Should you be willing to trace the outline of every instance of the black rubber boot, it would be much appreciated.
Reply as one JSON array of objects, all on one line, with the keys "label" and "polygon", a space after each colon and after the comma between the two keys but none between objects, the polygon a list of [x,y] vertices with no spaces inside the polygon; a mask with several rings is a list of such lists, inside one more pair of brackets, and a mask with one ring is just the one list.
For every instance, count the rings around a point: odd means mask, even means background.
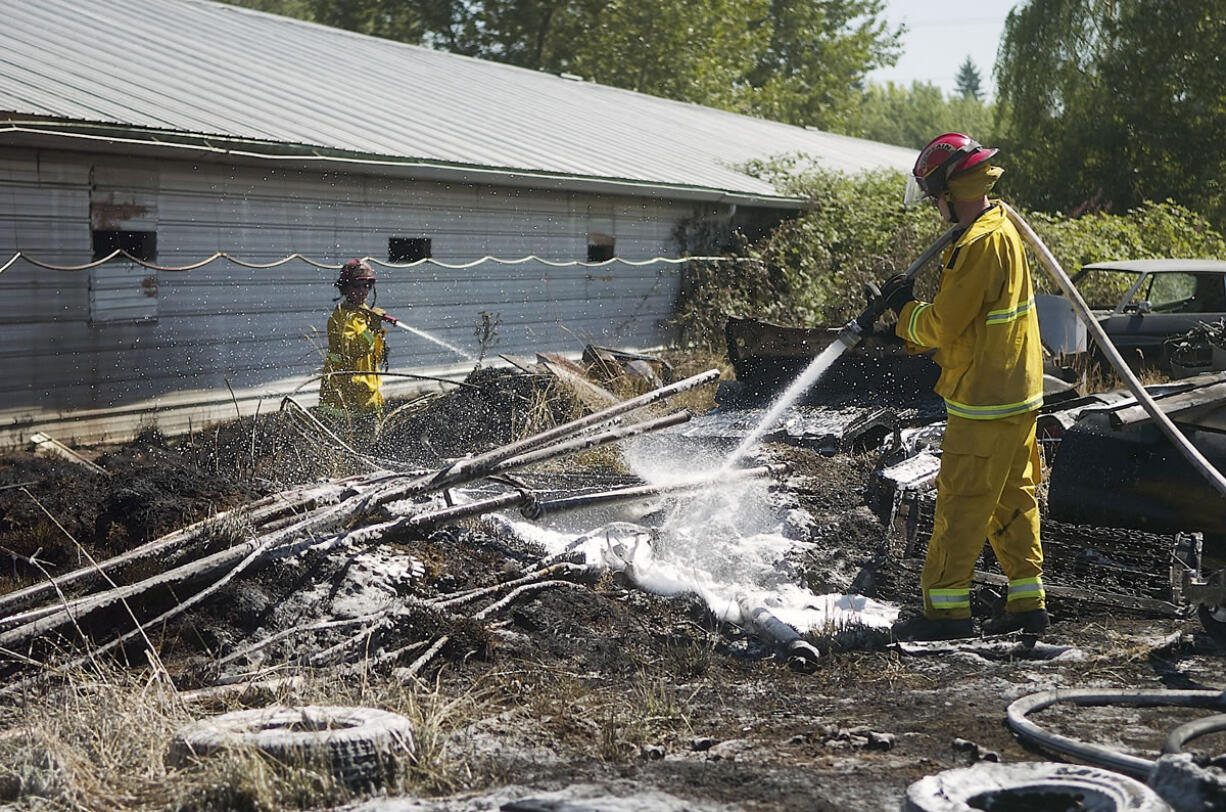
[{"label": "black rubber boot", "polygon": [[985,622],[982,627],[984,636],[1001,635],[1019,631],[1027,635],[1042,635],[1049,626],[1049,618],[1046,610],[1042,608],[1023,612],[1006,612]]},{"label": "black rubber boot", "polygon": [[895,641],[938,641],[971,638],[975,636],[971,619],[932,619],[922,616],[917,616],[895,623],[891,628],[891,635]]}]

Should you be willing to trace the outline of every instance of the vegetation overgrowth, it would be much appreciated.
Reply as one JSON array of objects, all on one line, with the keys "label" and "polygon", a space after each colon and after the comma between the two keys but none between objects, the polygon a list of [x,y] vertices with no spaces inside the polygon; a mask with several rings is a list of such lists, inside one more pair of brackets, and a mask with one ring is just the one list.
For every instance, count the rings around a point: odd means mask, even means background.
[{"label": "vegetation overgrowth", "polygon": [[[690,251],[711,250],[732,242],[735,260],[690,263],[675,319],[682,344],[712,348],[721,347],[723,322],[728,315],[747,316],[792,326],[839,325],[862,310],[864,283],[879,281],[906,267],[947,228],[933,210],[923,206],[905,210],[901,205],[902,173],[890,171],[869,172],[851,176],[820,169],[799,170],[797,158],[757,164],[750,169],[786,192],[809,200],[809,208],[752,245],[737,245],[734,236],[691,227],[677,234]],[[1146,203],[1123,213],[1096,212],[1078,217],[1019,209],[1070,275],[1089,263],[1111,259],[1190,257],[1226,259],[1226,238],[1201,215],[1169,200]],[[929,271],[918,278],[917,296],[932,295],[938,275]],[[1031,256],[1038,288],[1055,293],[1054,284]],[[1001,188],[1009,200],[1006,171]]]}]

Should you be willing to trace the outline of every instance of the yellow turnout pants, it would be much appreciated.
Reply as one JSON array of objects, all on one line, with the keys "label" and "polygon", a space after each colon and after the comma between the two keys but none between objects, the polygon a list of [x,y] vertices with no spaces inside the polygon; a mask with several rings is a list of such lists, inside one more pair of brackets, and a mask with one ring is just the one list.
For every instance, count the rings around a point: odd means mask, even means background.
[{"label": "yellow turnout pants", "polygon": [[1006,611],[1021,612],[1045,607],[1041,576],[1043,559],[1039,533],[1039,513],[1034,489],[1042,478],[1035,430],[1037,412],[992,420],[971,420],[950,415],[942,446],[942,457],[937,483],[934,528],[921,577],[926,616],[933,619],[970,618],[970,586],[975,563],[987,538],[1010,582]]}]

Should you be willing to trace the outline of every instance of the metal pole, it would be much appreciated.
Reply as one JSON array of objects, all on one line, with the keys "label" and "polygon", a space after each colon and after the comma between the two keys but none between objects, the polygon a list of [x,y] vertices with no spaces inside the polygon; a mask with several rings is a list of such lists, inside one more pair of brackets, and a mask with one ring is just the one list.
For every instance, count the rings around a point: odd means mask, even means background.
[{"label": "metal pole", "polygon": [[411,527],[418,528],[432,526],[513,506],[520,506],[532,503],[532,495],[525,492],[513,492],[486,499],[434,511],[421,513],[408,518],[404,523]]},{"label": "metal pole", "polygon": [[693,479],[670,484],[635,486],[597,493],[560,498],[529,505],[530,513],[527,518],[536,519],[548,514],[600,505],[636,500],[668,493],[682,493],[688,491],[716,487],[720,485],[750,479],[783,474],[790,470],[790,466],[783,464],[771,464],[754,468],[733,470],[719,476]]},{"label": "metal pole", "polygon": [[[623,439],[683,423],[690,419],[690,413],[683,411],[660,418],[588,437],[577,438],[568,442],[544,448],[502,461],[480,470],[470,472],[473,479],[483,476],[488,476],[584,449],[608,444]],[[533,497],[525,492],[517,492],[463,505],[454,506],[431,512],[418,514],[408,519],[405,524],[414,527],[420,527],[492,511],[518,504],[522,506],[533,504]]]},{"label": "metal pole", "polygon": [[570,436],[588,427],[606,422],[613,418],[659,401],[717,379],[720,373],[713,369],[675,383],[622,402],[533,436],[481,454],[460,460],[435,475],[436,480],[443,484],[448,483],[470,470],[482,468],[553,441]]},{"label": "metal pole", "polygon": [[567,454],[609,444],[616,441],[666,428],[688,422],[691,418],[691,414],[684,410],[666,416],[623,427],[615,428],[599,434],[580,437],[534,450],[496,463],[483,470],[486,475],[501,473],[506,471]]}]

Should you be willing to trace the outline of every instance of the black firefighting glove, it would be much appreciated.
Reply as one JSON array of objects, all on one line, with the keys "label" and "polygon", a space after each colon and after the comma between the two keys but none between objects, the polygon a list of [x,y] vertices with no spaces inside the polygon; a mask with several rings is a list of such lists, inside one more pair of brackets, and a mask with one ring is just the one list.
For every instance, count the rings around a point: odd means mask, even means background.
[{"label": "black firefighting glove", "polygon": [[866,307],[854,321],[858,325],[861,335],[872,335],[875,321],[880,317],[884,310],[884,304],[879,287],[872,281],[864,284],[864,291],[866,302]]},{"label": "black firefighting glove", "polygon": [[896,315],[900,313],[905,304],[914,300],[914,279],[900,273],[891,277],[880,286],[880,293],[883,309],[893,311]]}]

